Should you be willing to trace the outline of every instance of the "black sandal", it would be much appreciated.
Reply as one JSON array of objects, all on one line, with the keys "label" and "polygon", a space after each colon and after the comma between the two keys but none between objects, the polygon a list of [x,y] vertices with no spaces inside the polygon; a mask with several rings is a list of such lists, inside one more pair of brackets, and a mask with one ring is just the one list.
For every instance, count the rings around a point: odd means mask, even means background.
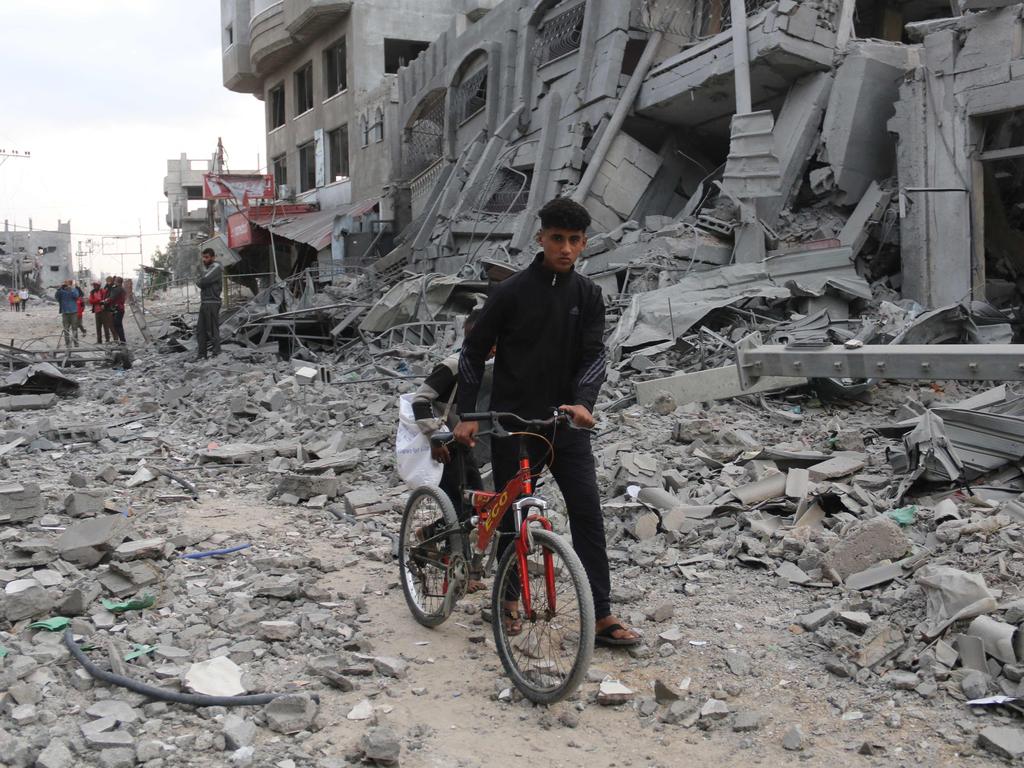
[{"label": "black sandal", "polygon": [[503,607],[502,610],[501,620],[504,624],[506,633],[511,637],[517,636],[523,632],[522,618],[518,612],[518,608],[511,609]]},{"label": "black sandal", "polygon": [[627,632],[632,631],[618,623],[613,623],[596,632],[595,637],[595,645],[599,645],[611,647],[629,647],[639,645],[642,641],[642,637],[615,637],[614,633],[617,631]]}]

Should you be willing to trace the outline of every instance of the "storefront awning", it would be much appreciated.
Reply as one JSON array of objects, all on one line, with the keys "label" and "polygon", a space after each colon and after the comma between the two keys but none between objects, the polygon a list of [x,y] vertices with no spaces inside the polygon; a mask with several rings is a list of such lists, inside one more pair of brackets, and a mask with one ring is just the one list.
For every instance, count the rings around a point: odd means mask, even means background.
[{"label": "storefront awning", "polygon": [[373,211],[378,203],[376,198],[322,211],[292,212],[270,211],[265,205],[259,212],[259,216],[252,212],[249,217],[250,224],[272,231],[274,235],[310,245],[318,251],[330,246],[334,224],[338,217],[358,217]]}]

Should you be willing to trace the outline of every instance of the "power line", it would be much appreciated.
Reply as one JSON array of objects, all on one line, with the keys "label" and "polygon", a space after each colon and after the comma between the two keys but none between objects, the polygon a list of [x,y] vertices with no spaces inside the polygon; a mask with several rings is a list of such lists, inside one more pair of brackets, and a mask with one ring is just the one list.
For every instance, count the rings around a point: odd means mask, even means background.
[{"label": "power line", "polygon": [[43,232],[61,234],[70,234],[74,236],[85,237],[116,238],[123,239],[145,237],[154,237],[158,236],[165,237],[169,234],[168,231],[148,233],[114,234],[94,233],[72,232],[69,233],[61,231],[51,230],[35,227],[31,229],[25,225],[9,224],[10,229],[14,231],[39,232]]}]

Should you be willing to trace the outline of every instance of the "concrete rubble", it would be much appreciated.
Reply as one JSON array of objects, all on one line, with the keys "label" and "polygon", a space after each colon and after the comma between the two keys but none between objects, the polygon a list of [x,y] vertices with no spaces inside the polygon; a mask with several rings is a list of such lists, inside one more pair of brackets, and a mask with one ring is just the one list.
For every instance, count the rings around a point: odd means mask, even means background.
[{"label": "concrete rubble", "polygon": [[[424,656],[388,655],[377,648],[395,631],[372,610],[395,593],[394,546],[406,493],[394,470],[395,403],[461,342],[461,321],[496,281],[528,260],[536,210],[556,190],[579,197],[598,222],[578,268],[605,290],[610,359],[594,443],[617,610],[644,634],[645,644],[619,657],[602,657],[574,702],[546,723],[574,729],[593,704],[652,734],[690,729],[747,746],[768,735],[777,748],[812,756],[828,734],[761,710],[792,679],[764,674],[766,664],[815,670],[807,685],[836,722],[873,721],[877,729],[848,748],[866,756],[898,748],[908,762],[925,736],[901,732],[902,718],[931,723],[941,755],[1018,758],[1023,754],[1024,624],[1024,390],[1016,383],[942,380],[908,383],[872,376],[774,377],[744,388],[736,368],[738,345],[753,334],[788,348],[1012,343],[1021,337],[1014,215],[981,206],[996,223],[987,302],[971,268],[970,204],[926,188],[960,189],[974,159],[962,140],[971,121],[1017,108],[1024,71],[1009,54],[1021,7],[993,7],[959,16],[908,21],[907,40],[838,42],[840,3],[783,1],[762,6],[750,18],[755,81],[773,112],[770,195],[756,197],[731,151],[732,61],[721,30],[681,43],[674,34],[642,79],[629,119],[594,157],[624,84],[623,58],[644,35],[628,3],[610,4],[587,31],[589,64],[552,59],[541,92],[517,89],[524,101],[501,112],[493,99],[446,172],[412,190],[408,225],[379,263],[317,286],[307,272],[270,287],[224,321],[224,354],[210,363],[189,362],[187,325],[177,324],[120,368],[38,362],[25,350],[0,349],[11,370],[0,388],[0,754],[12,766],[187,764],[186,752],[240,765],[396,764],[430,738],[388,718],[394,697],[423,695]],[[515,41],[523,4],[505,0],[461,38],[453,32],[397,75],[399,111],[412,121],[424,95],[454,81],[462,52],[478,51],[479,38]],[[194,710],[101,685],[71,659],[58,631],[37,623],[59,617],[97,665],[173,692],[286,694],[261,707]],[[468,665],[494,680],[493,706],[534,716],[495,669],[478,603],[467,603],[454,631],[471,635]],[[990,186],[1012,195],[1010,125],[992,125]],[[364,589],[337,578],[367,565],[380,569]],[[269,337],[265,322],[291,312],[288,338]],[[350,728],[335,743],[323,740],[327,715]],[[551,487],[554,526],[567,531],[565,506]],[[223,533],[220,518],[240,519],[245,535]],[[951,158],[927,163],[944,145]]]}]

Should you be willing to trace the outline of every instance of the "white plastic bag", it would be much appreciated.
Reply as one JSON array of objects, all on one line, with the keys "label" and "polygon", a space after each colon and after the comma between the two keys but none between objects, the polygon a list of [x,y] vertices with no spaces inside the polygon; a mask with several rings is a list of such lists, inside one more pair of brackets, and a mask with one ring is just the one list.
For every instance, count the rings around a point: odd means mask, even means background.
[{"label": "white plastic bag", "polygon": [[437,486],[440,482],[444,466],[432,459],[429,437],[420,431],[415,419],[412,406],[413,392],[399,396],[399,423],[396,438],[395,450],[397,471],[402,480],[413,490],[423,485]]}]

